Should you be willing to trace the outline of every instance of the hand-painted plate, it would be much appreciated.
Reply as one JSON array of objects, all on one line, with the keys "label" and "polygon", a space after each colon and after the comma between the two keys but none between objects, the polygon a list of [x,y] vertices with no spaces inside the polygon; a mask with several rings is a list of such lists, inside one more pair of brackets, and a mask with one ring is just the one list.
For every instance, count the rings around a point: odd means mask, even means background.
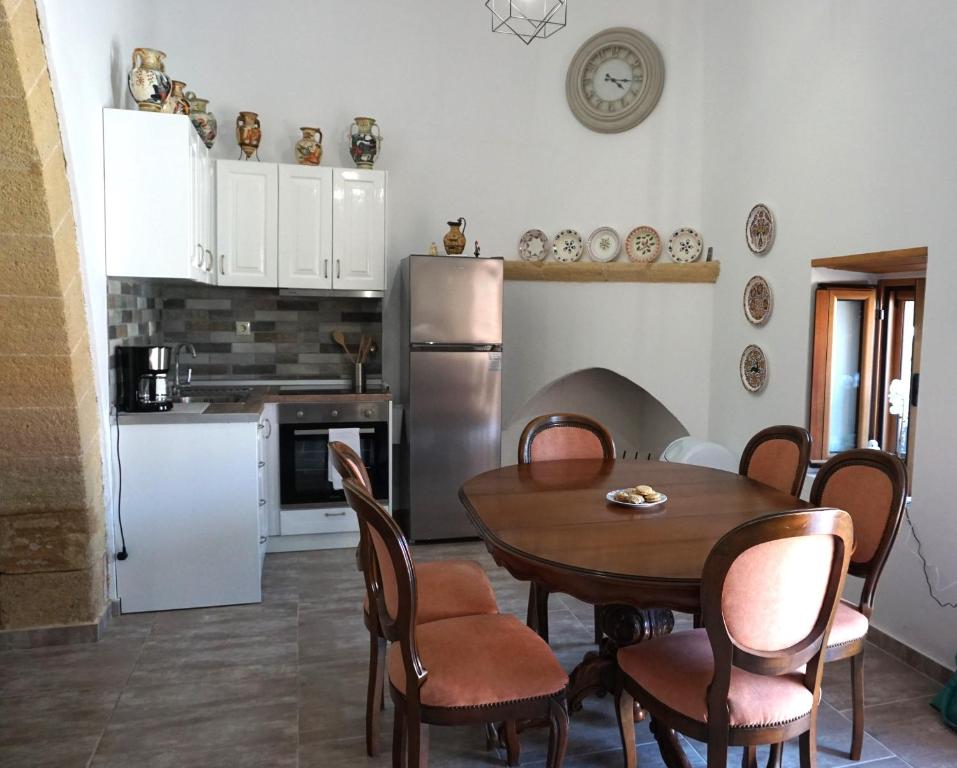
[{"label": "hand-painted plate", "polygon": [[520,239],[518,249],[520,258],[526,261],[535,262],[544,260],[548,255],[551,249],[551,243],[547,235],[539,229],[532,229],[525,232]]},{"label": "hand-painted plate", "polygon": [[611,262],[618,258],[621,248],[621,241],[619,235],[612,227],[600,227],[591,234],[588,240],[588,252],[592,261],[599,262]]},{"label": "hand-painted plate", "polygon": [[746,224],[746,238],[749,249],[755,254],[762,255],[769,251],[773,243],[775,234],[775,225],[773,216],[769,208],[764,204],[756,204],[750,212]]},{"label": "hand-painted plate", "polygon": [[662,242],[659,233],[653,228],[649,226],[640,226],[630,231],[625,241],[626,252],[630,261],[640,263],[648,263],[656,261],[660,255],[662,248]]},{"label": "hand-painted plate", "polygon": [[583,243],[580,235],[576,230],[566,229],[558,233],[554,238],[552,244],[552,249],[556,260],[563,262],[571,262],[578,261],[581,257],[583,250]]},{"label": "hand-painted plate", "polygon": [[690,263],[695,261],[701,256],[703,249],[703,242],[701,236],[692,228],[681,228],[674,232],[668,242],[668,251],[673,261],[680,263]]},{"label": "hand-painted plate", "polygon": [[741,380],[744,387],[748,392],[757,393],[764,389],[767,383],[768,375],[768,363],[764,352],[758,345],[748,345],[742,355],[739,366]]},{"label": "hand-painted plate", "polygon": [[615,496],[618,492],[631,490],[626,488],[609,491],[606,495],[606,500],[612,503],[623,506],[635,509],[655,509],[660,508],[667,502],[668,497],[662,493],[662,498],[655,502],[646,502],[639,504],[618,500]]},{"label": "hand-painted plate", "polygon": [[748,282],[744,292],[743,301],[744,313],[749,322],[755,325],[762,325],[769,319],[773,306],[773,296],[769,285],[766,279],[760,276],[754,276]]}]

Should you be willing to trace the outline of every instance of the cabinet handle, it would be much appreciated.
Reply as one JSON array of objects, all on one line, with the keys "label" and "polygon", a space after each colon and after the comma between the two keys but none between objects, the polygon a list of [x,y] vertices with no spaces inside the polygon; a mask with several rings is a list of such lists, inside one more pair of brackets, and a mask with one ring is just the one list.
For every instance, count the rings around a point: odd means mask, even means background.
[{"label": "cabinet handle", "polygon": [[260,499],[259,502],[259,506],[262,507],[266,505],[266,500],[264,499]]},{"label": "cabinet handle", "polygon": [[268,539],[268,537],[264,536],[260,536],[259,539],[259,543],[262,544],[266,543]]},{"label": "cabinet handle", "polygon": [[326,517],[342,517],[346,515],[346,511],[342,511],[340,512],[326,512],[324,513]]},{"label": "cabinet handle", "polygon": [[328,272],[329,260],[325,258],[324,263],[324,278],[328,278]]},{"label": "cabinet handle", "polygon": [[201,244],[197,243],[196,247],[199,251],[199,255],[195,258],[194,263],[197,268],[202,268],[204,263],[203,249]]},{"label": "cabinet handle", "polygon": [[[267,439],[271,436],[272,430],[271,423],[269,419],[265,417],[261,423],[257,425],[259,430],[263,430],[264,432],[263,439]],[[267,428],[268,426],[268,431],[265,431]]]},{"label": "cabinet handle", "polygon": [[258,464],[258,468],[263,468],[266,466],[266,462],[264,461],[259,461]]},{"label": "cabinet handle", "polygon": [[337,258],[336,263],[336,280],[340,279],[341,273],[341,260]]},{"label": "cabinet handle", "polygon": [[225,276],[225,262],[226,258],[224,254],[220,254],[220,274]]},{"label": "cabinet handle", "polygon": [[214,263],[214,257],[210,250],[206,248],[205,253],[208,260],[207,272],[212,272]]}]

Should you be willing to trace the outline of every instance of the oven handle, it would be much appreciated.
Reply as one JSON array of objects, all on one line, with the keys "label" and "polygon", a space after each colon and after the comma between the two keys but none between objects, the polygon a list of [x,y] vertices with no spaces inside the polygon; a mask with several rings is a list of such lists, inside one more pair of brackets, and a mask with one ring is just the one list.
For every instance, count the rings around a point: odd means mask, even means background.
[{"label": "oven handle", "polygon": [[[293,430],[294,436],[320,436],[329,434],[329,428],[325,429],[297,429]],[[359,434],[375,434],[375,428],[359,428]]]}]

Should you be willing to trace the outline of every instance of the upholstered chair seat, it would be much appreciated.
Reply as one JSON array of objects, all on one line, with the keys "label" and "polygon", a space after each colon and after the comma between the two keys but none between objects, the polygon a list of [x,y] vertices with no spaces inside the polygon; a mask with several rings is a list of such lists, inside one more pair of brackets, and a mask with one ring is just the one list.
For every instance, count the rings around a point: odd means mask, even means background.
[{"label": "upholstered chair seat", "polygon": [[[422,705],[436,707],[478,707],[557,695],[567,686],[568,677],[544,641],[510,613],[452,618],[418,625],[416,636],[419,655],[428,675],[419,692]],[[400,645],[395,643],[389,649],[388,668],[391,683],[402,695],[406,693],[405,676]]]},{"label": "upholstered chair seat", "polygon": [[[435,562],[415,563],[419,604],[416,618],[418,625],[460,616],[498,614],[498,609],[495,594],[485,571],[478,562],[467,560],[448,560]],[[364,614],[369,615],[369,597],[366,593],[363,604]]]},{"label": "upholstered chair seat", "polygon": [[830,649],[863,639],[867,634],[869,627],[869,619],[855,606],[842,600],[838,606],[834,621],[828,639],[827,647]]}]

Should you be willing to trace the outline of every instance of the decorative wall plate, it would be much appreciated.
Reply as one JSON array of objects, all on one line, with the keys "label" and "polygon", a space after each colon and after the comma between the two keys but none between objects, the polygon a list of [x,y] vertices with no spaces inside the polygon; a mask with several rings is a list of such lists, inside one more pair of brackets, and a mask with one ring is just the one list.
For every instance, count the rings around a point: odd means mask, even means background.
[{"label": "decorative wall plate", "polygon": [[760,276],[753,276],[746,285],[743,298],[743,306],[745,315],[749,322],[755,325],[763,325],[769,318],[773,308],[773,298],[771,289],[766,279]]},{"label": "decorative wall plate", "polygon": [[596,262],[611,262],[618,258],[621,248],[621,241],[617,232],[612,227],[600,227],[592,232],[589,237],[587,245],[590,258]]},{"label": "decorative wall plate", "polygon": [[655,262],[660,255],[662,247],[661,237],[655,229],[649,226],[640,226],[630,231],[625,241],[626,252],[630,261],[641,263]]},{"label": "decorative wall plate", "polygon": [[690,263],[695,261],[700,257],[703,250],[703,242],[701,236],[692,228],[681,228],[674,232],[668,242],[668,251],[673,261],[680,263]]},{"label": "decorative wall plate", "polygon": [[600,32],[587,40],[575,54],[569,66],[566,78],[566,97],[570,108],[577,119],[590,130],[605,133],[615,133],[628,130],[638,125],[653,111],[660,97],[664,82],[664,63],[661,53],[652,40],[638,30],[625,27],[616,27]]},{"label": "decorative wall plate", "polygon": [[764,204],[757,204],[750,211],[746,224],[746,238],[749,249],[754,253],[759,255],[764,254],[770,249],[773,243],[775,232],[775,225],[773,216],[769,208]]},{"label": "decorative wall plate", "polygon": [[578,261],[582,255],[583,247],[582,239],[578,231],[567,229],[558,233],[554,238],[552,244],[552,249],[556,260],[563,262],[571,262]]},{"label": "decorative wall plate", "polygon": [[547,256],[551,249],[551,242],[547,235],[542,231],[537,229],[532,229],[525,232],[520,239],[518,246],[519,255],[522,260],[535,262],[544,260]]},{"label": "decorative wall plate", "polygon": [[741,380],[744,387],[747,391],[755,393],[760,392],[767,385],[768,371],[768,365],[766,355],[758,345],[748,345],[742,355],[739,366]]}]

